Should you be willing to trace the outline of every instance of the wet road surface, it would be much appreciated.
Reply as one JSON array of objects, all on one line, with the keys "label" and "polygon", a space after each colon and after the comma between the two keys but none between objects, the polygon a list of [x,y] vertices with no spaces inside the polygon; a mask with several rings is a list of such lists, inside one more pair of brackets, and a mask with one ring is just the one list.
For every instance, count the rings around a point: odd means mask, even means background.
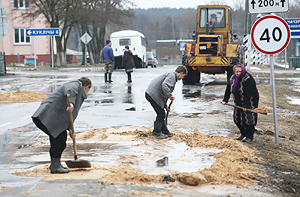
[{"label": "wet road surface", "polygon": [[[10,71],[15,74],[0,78],[1,92],[11,92],[19,90],[26,90],[43,93],[48,95],[56,88],[67,81],[77,79],[83,76],[89,77],[93,83],[93,87],[88,94],[88,98],[84,103],[75,122],[75,131],[80,132],[97,128],[136,126],[152,127],[155,116],[153,109],[144,97],[144,93],[151,80],[160,74],[175,70],[177,66],[161,66],[154,69],[135,69],[132,75],[133,83],[127,83],[126,73],[122,70],[115,70],[112,77],[113,83],[104,83],[104,76],[102,68],[70,69],[65,69],[46,71]],[[72,186],[67,187],[62,185],[64,181],[41,181],[41,178],[18,177],[10,174],[17,170],[30,168],[39,164],[49,163],[48,146],[41,146],[34,149],[27,149],[43,137],[47,136],[37,129],[31,121],[31,116],[39,106],[39,102],[31,103],[0,104],[0,187],[18,187],[2,194],[6,196],[21,196],[28,191],[34,191],[36,187],[43,188],[45,192],[36,196],[48,196],[59,195],[63,191],[79,194],[78,184],[85,195],[98,196],[110,196],[120,194],[125,191],[129,191],[138,186],[112,186],[101,187],[101,179],[94,181],[67,180]],[[169,129],[190,132],[196,127],[203,133],[213,135],[232,135],[231,131],[217,126],[216,122],[206,123],[211,125],[211,129],[201,129],[201,117],[208,115],[213,116],[219,114],[230,114],[232,110],[220,105],[226,85],[226,75],[209,76],[202,75],[203,79],[201,84],[194,86],[183,86],[181,81],[177,83],[174,93],[175,99],[169,118]],[[113,164],[117,157],[125,153],[138,154],[139,150],[132,148],[133,143],[117,143],[78,144],[78,148],[85,159],[105,165]],[[163,170],[175,170],[188,169],[188,172],[196,171],[199,167],[199,161],[189,161],[195,152],[202,154],[200,158],[203,165],[201,168],[208,167],[213,163],[213,155],[210,151],[192,150],[186,153],[187,146],[183,144],[172,145],[169,156],[170,161],[175,158],[182,159],[182,164],[173,164],[150,173],[159,173]],[[152,158],[151,162],[147,161],[137,167],[147,170],[155,167],[157,158]],[[64,153],[66,157],[72,157],[72,147],[68,146]],[[174,197],[183,195],[182,191],[173,190]],[[199,193],[190,192],[190,196],[199,196]],[[187,158],[182,158],[182,155],[187,155]],[[150,190],[145,187],[141,190]],[[58,187],[62,190],[53,189]]]}]

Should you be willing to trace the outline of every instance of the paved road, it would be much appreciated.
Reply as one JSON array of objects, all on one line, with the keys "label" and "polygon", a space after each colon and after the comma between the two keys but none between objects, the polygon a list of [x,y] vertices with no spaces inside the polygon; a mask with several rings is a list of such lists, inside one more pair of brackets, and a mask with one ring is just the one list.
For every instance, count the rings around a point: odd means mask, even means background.
[{"label": "paved road", "polygon": [[[64,69],[45,71],[8,71],[16,75],[4,76],[0,78],[1,92],[10,92],[18,90],[22,91],[27,90],[49,94],[60,85],[70,80],[77,79],[83,76],[89,77],[94,85],[88,94],[88,98],[84,103],[76,120],[75,125],[76,133],[94,128],[104,128],[112,126],[141,126],[152,127],[155,115],[151,106],[144,98],[144,92],[151,80],[162,73],[175,70],[176,66],[161,66],[157,68],[137,69],[133,73],[133,83],[128,84],[124,70],[116,70],[113,74],[113,83],[104,83],[103,69],[99,68]],[[102,180],[90,180],[44,181],[40,178],[19,177],[12,175],[14,171],[31,167],[38,164],[49,163],[48,150],[37,149],[36,152],[28,152],[26,148],[38,140],[40,137],[45,135],[34,126],[30,117],[39,106],[39,102],[32,103],[0,104],[0,196],[24,196],[29,193],[33,195],[35,190],[39,191],[35,196],[48,196],[61,195],[63,191],[66,196],[86,195],[91,196],[126,196],[125,193],[132,190],[147,191],[171,191],[174,196],[212,196],[214,195],[202,194],[196,191],[184,191],[173,189],[174,190],[150,187],[123,185],[103,185]],[[195,86],[183,86],[181,82],[177,83],[174,93],[175,99],[173,106],[171,115],[185,118],[196,117],[200,114],[214,114],[219,107],[216,105],[222,97],[226,82],[226,75],[221,75],[212,77],[204,75],[205,80],[201,85]],[[185,124],[174,124],[171,129],[183,129],[191,125]],[[5,187],[14,188],[1,193],[1,187]],[[110,152],[101,151],[104,155],[109,156]],[[224,134],[224,128],[221,128],[222,133]]]}]

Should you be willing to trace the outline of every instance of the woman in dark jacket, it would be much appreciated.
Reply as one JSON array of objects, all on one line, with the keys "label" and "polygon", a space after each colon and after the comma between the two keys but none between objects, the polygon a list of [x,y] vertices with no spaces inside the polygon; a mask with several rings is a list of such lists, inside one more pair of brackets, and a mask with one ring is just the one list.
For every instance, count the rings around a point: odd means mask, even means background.
[{"label": "woman in dark jacket", "polygon": [[129,46],[125,46],[125,49],[122,61],[122,68],[124,68],[126,73],[127,73],[127,78],[128,78],[127,82],[130,83],[132,82],[131,75],[132,71],[133,73],[133,68],[135,67],[133,55],[131,51],[129,50]]},{"label": "woman in dark jacket", "polygon": [[237,63],[233,68],[234,73],[228,82],[224,97],[222,104],[224,105],[228,102],[231,92],[234,97],[234,101],[235,105],[243,107],[243,109],[234,108],[234,112],[233,117],[235,123],[239,129],[241,134],[236,140],[243,140],[243,142],[251,142],[253,139],[253,135],[255,131],[255,126],[257,123],[257,113],[253,113],[246,110],[247,109],[254,109],[258,107],[259,95],[256,85],[255,81],[251,74],[247,72],[243,64]]},{"label": "woman in dark jacket", "polygon": [[[51,165],[50,167],[51,173],[67,173],[71,170],[65,168],[61,166],[60,160],[63,150],[66,148],[67,132],[66,130],[69,130],[70,136],[73,140],[76,135],[72,133],[70,122],[69,111],[72,112],[73,120],[74,121],[78,114],[80,108],[83,102],[87,98],[87,94],[91,87],[91,80],[85,77],[80,78],[80,79],[68,82],[62,85],[58,88],[43,101],[42,101],[40,106],[33,115],[32,118],[35,125],[48,135],[50,140],[50,149],[49,151],[51,159]],[[68,105],[67,98],[67,94],[71,95],[70,96],[70,108]]]}]

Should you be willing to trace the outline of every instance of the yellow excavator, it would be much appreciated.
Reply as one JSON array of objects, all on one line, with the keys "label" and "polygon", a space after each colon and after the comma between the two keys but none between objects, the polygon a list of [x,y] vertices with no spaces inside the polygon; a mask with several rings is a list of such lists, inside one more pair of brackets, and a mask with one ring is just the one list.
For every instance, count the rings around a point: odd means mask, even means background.
[{"label": "yellow excavator", "polygon": [[242,46],[237,43],[237,38],[236,34],[232,34],[232,19],[231,8],[226,5],[199,5],[197,12],[197,23],[196,30],[193,34],[193,43],[186,44],[182,60],[182,64],[186,66],[188,70],[188,75],[183,80],[183,84],[193,85],[200,82],[200,73],[215,74],[221,74],[227,72],[227,81],[233,73],[232,69],[234,64],[243,60]]}]

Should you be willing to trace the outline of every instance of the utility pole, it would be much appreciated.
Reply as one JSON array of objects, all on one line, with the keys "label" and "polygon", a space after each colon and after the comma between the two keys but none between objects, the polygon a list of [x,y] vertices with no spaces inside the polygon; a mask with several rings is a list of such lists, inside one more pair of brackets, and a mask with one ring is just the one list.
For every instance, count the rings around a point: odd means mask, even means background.
[{"label": "utility pole", "polygon": [[245,3],[245,22],[246,20],[244,32],[245,35],[249,34],[248,29],[247,30],[248,27],[248,23],[247,25],[248,21],[249,13],[248,15],[249,9],[249,0],[246,0]]},{"label": "utility pole", "polygon": [[245,35],[246,35],[250,34],[251,28],[251,14],[249,12],[249,0],[245,0],[245,22],[246,20],[245,27]]}]

